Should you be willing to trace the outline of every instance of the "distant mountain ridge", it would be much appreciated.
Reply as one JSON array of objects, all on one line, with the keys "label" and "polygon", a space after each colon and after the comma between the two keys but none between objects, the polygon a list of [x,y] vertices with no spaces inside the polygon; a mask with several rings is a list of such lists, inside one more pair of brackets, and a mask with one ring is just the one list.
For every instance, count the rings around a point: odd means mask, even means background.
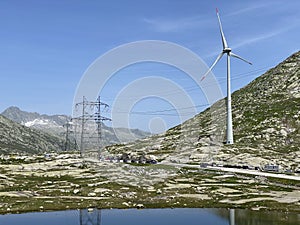
[{"label": "distant mountain ridge", "polygon": [[33,121],[37,119],[52,120],[57,124],[63,126],[70,117],[65,115],[52,115],[40,114],[36,112],[29,112],[23,111],[19,108],[15,106],[11,106],[2,112],[1,114],[6,117],[9,118],[14,121],[21,124],[25,124],[31,121]]},{"label": "distant mountain ridge", "polygon": [[8,108],[2,112],[2,115],[11,120],[27,127],[43,130],[49,133],[59,135],[65,130],[63,126],[67,123],[66,122],[70,120],[70,117],[65,115],[52,115],[40,114],[36,112],[29,112],[23,111],[17,107],[13,106]]},{"label": "distant mountain ridge", "polygon": [[[41,114],[34,112],[27,112],[22,110],[15,106],[12,106],[3,111],[2,115],[7,118],[22,125],[48,133],[57,137],[63,142],[65,139],[65,135],[66,129],[64,125],[71,120],[71,117],[66,115],[49,115]],[[129,142],[146,137],[150,135],[150,133],[136,129],[118,128],[111,128],[102,123],[102,141],[103,145],[117,144],[127,142]]]}]

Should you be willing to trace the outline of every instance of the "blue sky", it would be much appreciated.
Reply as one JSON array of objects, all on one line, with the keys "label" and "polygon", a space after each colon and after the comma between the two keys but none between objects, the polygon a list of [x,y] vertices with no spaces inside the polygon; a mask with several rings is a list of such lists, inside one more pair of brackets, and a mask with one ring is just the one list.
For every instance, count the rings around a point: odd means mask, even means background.
[{"label": "blue sky", "polygon": [[[0,48],[2,53],[0,57],[0,100],[0,112],[13,105],[27,111],[51,114],[71,114],[74,93],[81,78],[88,66],[97,58],[113,48],[126,43],[143,40],[162,40],[176,43],[193,51],[210,66],[222,48],[215,9],[219,8],[224,31],[229,45],[235,53],[251,61],[254,66],[232,59],[232,89],[236,90],[244,86],[268,69],[276,65],[293,53],[299,50],[300,30],[300,2],[296,0],[285,1],[281,0],[247,0],[243,1],[191,0],[186,1],[178,0],[169,1],[161,0],[146,1],[140,0],[115,1],[77,0],[1,0],[0,5]],[[178,70],[169,66],[152,63],[145,63],[126,68],[113,76],[106,88],[101,93],[102,99],[112,106],[117,93],[125,86],[137,79],[149,76],[161,76],[174,82],[183,87],[194,101],[197,113],[207,107],[202,91],[196,88],[194,83]],[[130,115],[130,127],[159,132],[180,122],[170,103],[158,98],[148,98],[135,105],[132,111],[137,113]],[[226,88],[225,58],[213,70],[225,94]],[[177,90],[164,90],[175,95]],[[110,110],[105,115],[110,117]],[[191,117],[195,114],[192,110]]]}]

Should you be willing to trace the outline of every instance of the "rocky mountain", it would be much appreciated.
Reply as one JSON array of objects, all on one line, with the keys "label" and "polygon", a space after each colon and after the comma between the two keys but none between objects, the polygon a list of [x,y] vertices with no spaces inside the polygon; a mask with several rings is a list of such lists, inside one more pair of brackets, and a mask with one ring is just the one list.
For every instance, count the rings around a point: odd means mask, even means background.
[{"label": "rocky mountain", "polygon": [[33,129],[27,127],[12,121],[1,115],[0,116],[0,153],[14,153],[18,152],[35,153],[39,153],[51,151],[58,151],[63,150],[64,144],[60,139],[52,135]]},{"label": "rocky mountain", "polygon": [[65,130],[63,126],[67,123],[66,122],[70,120],[70,117],[69,117],[65,115],[51,115],[51,116],[34,112],[29,112],[23,111],[17,107],[13,106],[8,108],[2,112],[2,115],[11,120],[27,127],[33,128],[46,131],[47,132],[53,134],[58,134],[60,135]]},{"label": "rocky mountain", "polygon": [[[49,115],[41,114],[34,112],[27,112],[22,110],[17,107],[13,106],[8,108],[4,111],[3,111],[2,115],[11,120],[25,126],[45,132],[55,136],[60,139],[62,143],[65,139],[66,129],[65,125],[71,118],[70,116],[62,115]],[[115,128],[111,128],[102,123],[102,145],[109,145],[119,143],[130,142],[139,139],[144,138],[151,134],[137,129]],[[90,133],[95,132],[91,127]],[[72,134],[68,137],[72,138]]]},{"label": "rocky mountain", "polygon": [[237,91],[232,94],[234,135],[235,141],[235,145],[224,145],[226,124],[226,111],[225,98],[219,101],[203,112],[182,124],[170,129],[162,134],[153,136],[125,145],[111,146],[107,148],[108,152],[119,154],[125,152],[129,154],[151,154],[156,156],[158,160],[162,160],[195,163],[205,162],[226,165],[244,165],[256,167],[257,166],[261,167],[267,164],[275,164],[279,165],[283,168],[300,168],[300,74],[299,70],[300,66],[300,52],[297,52],[278,65],[259,77],[243,88]]}]

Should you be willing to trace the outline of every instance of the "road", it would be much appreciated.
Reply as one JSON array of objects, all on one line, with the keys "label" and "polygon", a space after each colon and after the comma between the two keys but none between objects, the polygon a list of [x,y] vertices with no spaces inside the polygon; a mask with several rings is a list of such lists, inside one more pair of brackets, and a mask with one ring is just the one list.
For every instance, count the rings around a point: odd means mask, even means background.
[{"label": "road", "polygon": [[[269,177],[285,179],[291,180],[300,181],[300,176],[291,175],[281,174],[271,173],[258,171],[256,170],[251,170],[243,169],[231,168],[212,166],[208,166],[205,168],[202,169],[207,169],[211,170],[227,172],[252,175],[258,176]],[[201,167],[198,165],[185,164],[173,163],[164,163],[164,164],[182,167],[186,167],[195,168],[199,169]]]}]

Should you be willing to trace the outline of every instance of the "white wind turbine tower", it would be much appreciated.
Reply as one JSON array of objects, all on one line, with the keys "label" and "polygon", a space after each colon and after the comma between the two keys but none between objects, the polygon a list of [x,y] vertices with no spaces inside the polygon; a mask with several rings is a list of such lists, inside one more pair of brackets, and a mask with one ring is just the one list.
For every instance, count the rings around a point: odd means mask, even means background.
[{"label": "white wind turbine tower", "polygon": [[206,76],[213,68],[218,62],[222,57],[225,54],[227,54],[227,131],[226,129],[227,138],[226,143],[228,144],[232,144],[234,143],[233,136],[232,113],[231,102],[231,97],[230,76],[230,56],[237,58],[251,65],[252,65],[252,63],[233,53],[232,54],[231,48],[229,48],[223,32],[222,26],[219,14],[218,9],[216,9],[216,13],[218,18],[219,26],[222,40],[223,48],[222,52],[220,53],[215,61],[204,76],[203,76],[201,80],[203,80]]}]

